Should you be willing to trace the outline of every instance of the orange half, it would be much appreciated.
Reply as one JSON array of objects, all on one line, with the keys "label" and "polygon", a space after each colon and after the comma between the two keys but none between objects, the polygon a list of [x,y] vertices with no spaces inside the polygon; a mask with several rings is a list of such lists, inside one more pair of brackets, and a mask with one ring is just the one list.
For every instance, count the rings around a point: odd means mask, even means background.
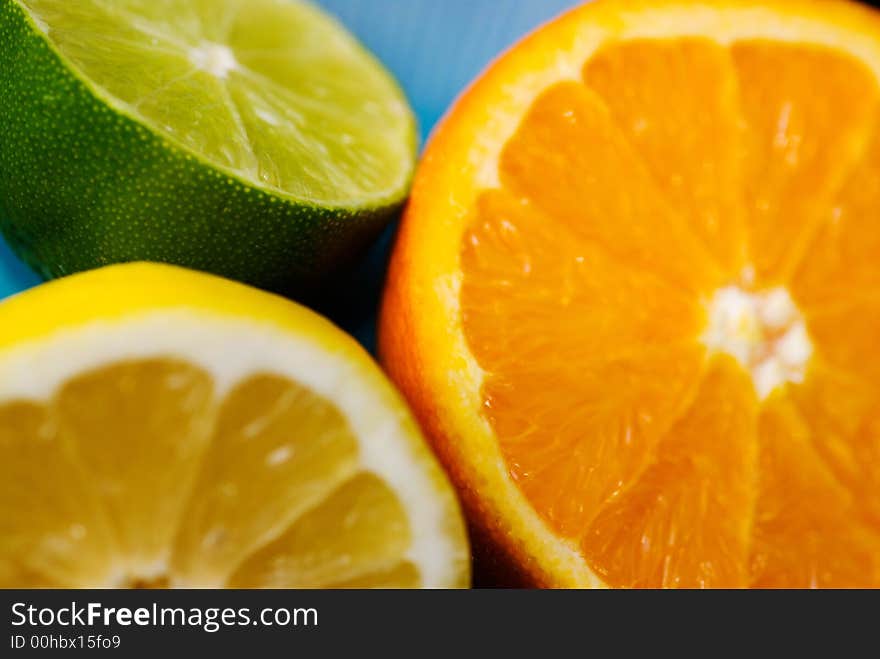
[{"label": "orange half", "polygon": [[549,23],[501,57],[459,101],[437,131],[425,154],[393,257],[382,316],[381,348],[385,365],[410,401],[463,496],[477,542],[494,566],[530,585],[652,587],[880,587],[880,18],[871,10],[851,3],[807,0],[689,2],[598,0]]}]

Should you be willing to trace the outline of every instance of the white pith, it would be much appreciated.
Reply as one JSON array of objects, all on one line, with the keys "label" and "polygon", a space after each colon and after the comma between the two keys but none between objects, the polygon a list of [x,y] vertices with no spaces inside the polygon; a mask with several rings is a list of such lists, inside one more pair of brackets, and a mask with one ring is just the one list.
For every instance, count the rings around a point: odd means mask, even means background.
[{"label": "white pith", "polygon": [[701,340],[711,351],[727,353],[735,358],[750,372],[756,392],[763,399],[778,387],[788,382],[798,383],[803,381],[813,349],[803,317],[786,289],[781,287],[759,292],[749,292],[734,285],[717,289],[708,307],[708,326]]},{"label": "white pith", "polygon": [[[347,419],[359,445],[362,470],[376,474],[395,491],[408,516],[413,543],[404,557],[418,567],[423,587],[441,587],[455,583],[454,565],[457,552],[446,531],[447,513],[423,467],[412,450],[406,416],[391,407],[372,381],[364,382],[363,367],[351,362],[351,357],[324,349],[318,342],[284,332],[272,326],[194,311],[166,310],[113,322],[99,322],[0,352],[0,402],[22,400],[47,401],[65,381],[81,373],[125,360],[159,357],[175,357],[199,367],[213,376],[216,398],[222,398],[237,383],[256,373],[274,374],[294,380],[331,401]],[[167,573],[167,566],[144,566],[142,578],[149,580]],[[279,462],[284,457],[272,452],[265,457],[268,463]]]}]

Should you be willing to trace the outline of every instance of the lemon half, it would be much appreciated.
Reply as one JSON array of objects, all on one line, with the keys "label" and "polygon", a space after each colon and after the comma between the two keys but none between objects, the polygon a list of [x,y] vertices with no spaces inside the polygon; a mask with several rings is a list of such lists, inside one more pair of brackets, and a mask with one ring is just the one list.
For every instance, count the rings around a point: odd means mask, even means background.
[{"label": "lemon half", "polygon": [[357,343],[319,316],[286,300],[219,278],[165,265],[133,264],[107,268],[45,284],[0,306],[0,587],[455,587],[469,584],[468,546],[456,499],[400,397]]}]

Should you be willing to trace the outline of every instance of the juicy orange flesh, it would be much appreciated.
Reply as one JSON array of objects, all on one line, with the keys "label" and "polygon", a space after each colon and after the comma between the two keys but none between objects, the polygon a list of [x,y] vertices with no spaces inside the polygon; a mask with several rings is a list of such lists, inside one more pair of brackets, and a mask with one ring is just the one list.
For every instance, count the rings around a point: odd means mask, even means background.
[{"label": "juicy orange flesh", "polygon": [[[462,243],[462,322],[470,350],[484,371],[483,413],[494,428],[511,476],[550,529],[578,546],[592,569],[612,586],[880,586],[880,361],[875,342],[880,333],[880,281],[880,131],[877,82],[864,64],[845,54],[809,44],[744,41],[725,47],[706,39],[620,41],[606,45],[583,66],[583,80],[552,85],[534,101],[499,158],[500,187],[480,192]],[[749,372],[730,356],[709,352],[700,340],[707,323],[706,303],[722,285],[757,292],[784,285],[804,316],[813,350],[802,382],[786,382],[761,399]]]},{"label": "juicy orange flesh", "polygon": [[383,481],[359,468],[357,440],[344,417],[332,403],[293,381],[269,374],[253,374],[219,397],[209,374],[188,362],[169,358],[124,362],[79,375],[60,388],[49,401],[16,401],[0,403],[0,587],[74,586],[89,587],[156,585],[262,587],[403,587],[420,584],[419,570],[404,557],[411,541],[408,519],[400,501]]}]

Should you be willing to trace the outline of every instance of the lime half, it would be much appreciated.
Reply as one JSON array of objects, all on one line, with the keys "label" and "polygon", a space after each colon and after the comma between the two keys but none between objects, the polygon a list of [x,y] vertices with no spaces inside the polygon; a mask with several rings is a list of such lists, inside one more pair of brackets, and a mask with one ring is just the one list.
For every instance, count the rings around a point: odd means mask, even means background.
[{"label": "lime half", "polygon": [[343,27],[311,5],[285,0],[0,0],[0,222],[13,247],[46,277],[109,263],[139,259],[168,261],[215,272],[270,288],[283,289],[330,273],[372,239],[405,198],[415,160],[415,124],[405,98],[389,74]]}]

